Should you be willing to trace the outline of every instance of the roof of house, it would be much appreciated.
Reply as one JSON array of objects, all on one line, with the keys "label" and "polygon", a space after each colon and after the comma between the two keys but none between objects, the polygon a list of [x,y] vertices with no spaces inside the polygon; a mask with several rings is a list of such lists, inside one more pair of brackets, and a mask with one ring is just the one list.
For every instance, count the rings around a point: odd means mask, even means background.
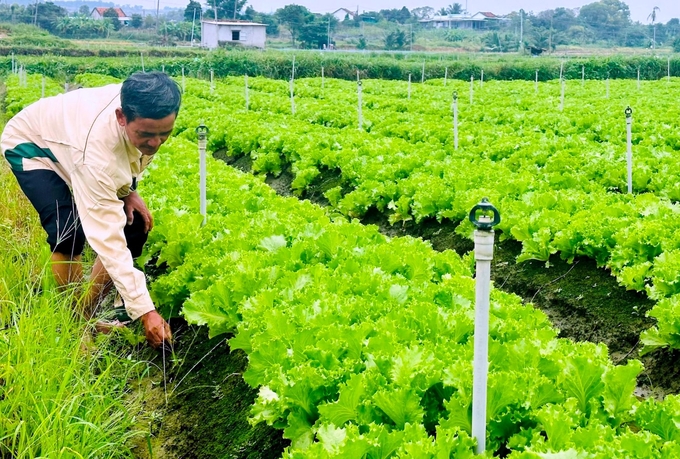
[{"label": "roof of house", "polygon": [[330,14],[334,15],[339,12],[343,12],[351,16],[352,17],[356,16],[358,14],[355,12],[353,12],[345,8],[340,8]]},{"label": "roof of house", "polygon": [[[127,18],[128,16],[124,13],[122,9],[118,7],[114,7],[116,8],[112,8],[117,14],[118,18]],[[104,16],[104,13],[111,8],[106,7],[95,7],[92,12],[96,11],[102,16]]]},{"label": "roof of house", "polygon": [[229,26],[249,26],[266,27],[267,25],[265,24],[242,20],[202,20],[201,23],[212,24],[222,25]]},{"label": "roof of house", "polygon": [[466,13],[443,15],[444,16],[437,15],[431,18],[423,19],[419,20],[419,22],[463,22],[467,21],[474,22],[478,22],[483,21],[487,19],[493,19],[504,20],[504,18],[493,13],[489,12],[479,12],[472,15]]}]

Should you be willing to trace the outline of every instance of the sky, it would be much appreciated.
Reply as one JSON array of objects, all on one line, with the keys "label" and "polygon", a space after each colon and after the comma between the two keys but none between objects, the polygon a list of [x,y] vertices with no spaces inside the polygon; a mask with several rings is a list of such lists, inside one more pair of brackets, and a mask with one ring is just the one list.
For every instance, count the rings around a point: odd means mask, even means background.
[{"label": "sky", "polygon": [[[294,3],[305,6],[313,12],[318,13],[332,12],[340,8],[345,8],[355,12],[358,6],[359,12],[385,9],[406,7],[410,9],[425,6],[430,6],[436,10],[456,2],[460,3],[465,7],[466,1],[468,11],[473,14],[479,11],[488,11],[501,15],[522,9],[528,12],[538,12],[559,7],[577,8],[597,0],[330,0],[248,0],[248,4],[258,11],[270,13],[288,4]],[[648,17],[654,6],[660,7],[657,13],[657,22],[665,23],[672,18],[680,18],[680,0],[623,0],[630,8],[632,20],[644,23],[649,23]],[[183,7],[187,5],[189,0],[160,0],[160,7]],[[156,0],[133,0],[126,3],[135,4],[141,4],[146,8],[155,8]],[[198,0],[205,5],[211,0]],[[112,0],[123,4],[124,0]]]}]

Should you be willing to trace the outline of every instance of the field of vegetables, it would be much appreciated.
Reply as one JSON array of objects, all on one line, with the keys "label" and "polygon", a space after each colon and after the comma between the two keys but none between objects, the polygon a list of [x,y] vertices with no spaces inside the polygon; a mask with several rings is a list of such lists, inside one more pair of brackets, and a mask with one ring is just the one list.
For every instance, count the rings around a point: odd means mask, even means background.
[{"label": "field of vegetables", "polygon": [[[141,189],[157,220],[143,261],[163,268],[152,284],[152,296],[167,315],[181,315],[190,323],[208,326],[212,336],[233,332],[229,348],[246,351],[249,363],[243,379],[259,391],[251,419],[280,428],[291,442],[283,458],[424,458],[473,457],[474,443],[470,436],[474,286],[471,259],[450,251],[438,252],[418,238],[389,238],[357,220],[376,211],[392,223],[442,221],[458,224],[456,233],[469,237],[472,228],[464,217],[486,195],[502,212],[501,237],[520,241],[523,250],[517,261],[591,257],[627,288],[639,290],[658,302],[651,313],[659,323],[641,336],[647,353],[662,347],[680,348],[680,240],[678,236],[680,187],[675,157],[680,147],[680,134],[674,131],[680,111],[673,97],[680,88],[680,80],[641,82],[567,81],[563,108],[559,82],[472,82],[432,80],[422,84],[365,80],[359,98],[356,82],[316,78],[287,82],[255,78],[232,77],[217,81],[181,80],[186,94],[175,134],[154,161]],[[513,458],[607,458],[616,457],[649,458],[680,457],[680,396],[640,400],[634,394],[641,362],[613,365],[605,346],[560,339],[545,315],[516,296],[495,289],[492,298],[487,454]],[[234,157],[249,156],[256,176],[241,173],[216,160],[208,162],[208,219],[204,227],[198,211],[198,162],[195,127],[202,122],[210,128],[209,149]],[[288,167],[293,172],[292,190],[301,196],[318,183],[333,179],[323,195],[329,206],[322,208],[307,201],[279,196],[261,180],[265,174],[276,176]],[[41,95],[41,77],[29,75],[24,86],[15,75],[7,79],[6,111],[9,116]],[[626,138],[624,108],[633,107],[633,195],[626,194]],[[458,91],[459,147],[454,148],[452,91]],[[97,75],[82,75],[79,82],[90,87],[118,80]],[[47,79],[46,94],[61,92],[61,85]]]}]

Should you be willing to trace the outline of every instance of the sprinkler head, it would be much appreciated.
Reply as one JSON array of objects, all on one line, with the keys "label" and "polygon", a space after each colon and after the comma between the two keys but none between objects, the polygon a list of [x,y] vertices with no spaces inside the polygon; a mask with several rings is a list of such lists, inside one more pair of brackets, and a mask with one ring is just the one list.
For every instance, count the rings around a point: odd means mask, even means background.
[{"label": "sprinkler head", "polygon": [[488,201],[486,197],[481,200],[481,202],[472,208],[469,215],[469,219],[478,230],[489,231],[495,226],[500,223],[501,219],[499,211]]}]

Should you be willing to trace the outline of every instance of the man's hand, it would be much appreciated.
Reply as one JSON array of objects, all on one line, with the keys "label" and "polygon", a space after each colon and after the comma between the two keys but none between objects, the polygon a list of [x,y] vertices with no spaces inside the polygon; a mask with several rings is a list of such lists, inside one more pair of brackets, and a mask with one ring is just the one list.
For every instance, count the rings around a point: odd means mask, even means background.
[{"label": "man's hand", "polygon": [[145,329],[145,333],[147,341],[153,348],[158,348],[165,342],[171,345],[172,341],[172,336],[170,328],[167,322],[155,310],[147,313],[140,317]]},{"label": "man's hand", "polygon": [[124,203],[124,209],[127,219],[127,224],[131,225],[133,221],[133,212],[137,210],[144,220],[145,230],[148,233],[153,227],[153,218],[144,201],[136,191],[132,191],[130,194],[122,199]]}]

